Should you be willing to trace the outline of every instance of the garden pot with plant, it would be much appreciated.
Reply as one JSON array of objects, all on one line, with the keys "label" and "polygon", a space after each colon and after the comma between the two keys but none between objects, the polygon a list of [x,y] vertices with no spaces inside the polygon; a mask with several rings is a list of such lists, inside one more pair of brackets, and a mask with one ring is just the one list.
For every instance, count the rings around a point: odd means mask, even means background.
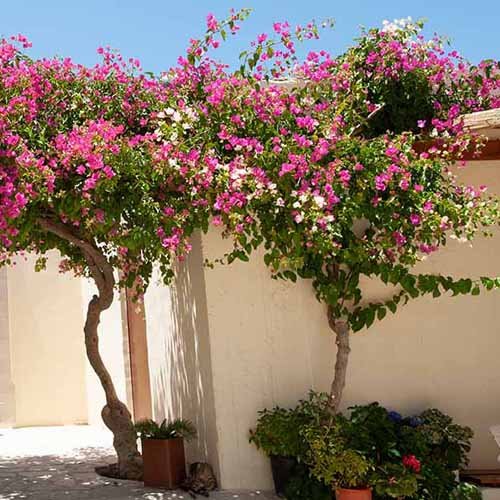
[{"label": "garden pot with plant", "polygon": [[257,423],[256,428],[250,431],[250,442],[253,443],[260,449],[270,458],[272,473],[276,494],[280,496],[284,496],[287,485],[293,475],[293,471],[297,464],[297,458],[301,452],[301,445],[299,433],[298,418],[296,411],[292,409],[287,409],[276,407],[270,411],[266,409],[259,412],[259,417]]},{"label": "garden pot with plant", "polygon": [[186,477],[186,466],[184,446],[184,440],[192,439],[197,434],[192,422],[178,419],[171,422],[164,420],[160,425],[152,420],[146,420],[136,423],[135,429],[141,440],[144,471],[143,478],[145,486],[175,489],[180,486]]},{"label": "garden pot with plant", "polygon": [[296,407],[291,409],[276,407],[271,410],[265,409],[260,411],[256,427],[250,431],[250,442],[254,444],[270,458],[272,474],[275,487],[275,491],[278,496],[285,496],[291,480],[295,475],[300,475],[299,464],[304,461],[307,450],[307,444],[302,434],[302,430],[315,421],[320,421],[328,416],[326,402],[327,395],[310,392],[309,399],[300,401]]},{"label": "garden pot with plant", "polygon": [[304,431],[308,447],[307,459],[312,475],[325,484],[333,488],[337,500],[372,500],[372,495],[369,480],[375,464],[361,452],[352,447],[349,439],[350,423],[344,416],[338,414],[327,420],[307,426]]},{"label": "garden pot with plant", "polygon": [[358,489],[354,489],[338,488],[336,491],[336,500],[372,500],[372,494],[371,489],[367,488]]}]

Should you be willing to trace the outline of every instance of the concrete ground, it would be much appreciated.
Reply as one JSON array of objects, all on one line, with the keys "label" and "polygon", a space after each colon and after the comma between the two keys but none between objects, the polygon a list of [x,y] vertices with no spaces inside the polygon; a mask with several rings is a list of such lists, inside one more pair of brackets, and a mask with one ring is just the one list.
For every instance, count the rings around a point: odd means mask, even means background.
[{"label": "concrete ground", "polygon": [[[190,495],[184,492],[175,492],[144,488],[140,482],[115,480],[103,478],[95,474],[94,467],[113,461],[113,452],[111,444],[111,435],[107,430],[85,426],[65,426],[63,427],[45,427],[14,429],[0,429],[0,500],[131,500],[168,500],[191,499]],[[240,500],[276,500],[274,495],[258,491],[218,491],[209,496],[215,500],[227,500],[236,498]]]}]

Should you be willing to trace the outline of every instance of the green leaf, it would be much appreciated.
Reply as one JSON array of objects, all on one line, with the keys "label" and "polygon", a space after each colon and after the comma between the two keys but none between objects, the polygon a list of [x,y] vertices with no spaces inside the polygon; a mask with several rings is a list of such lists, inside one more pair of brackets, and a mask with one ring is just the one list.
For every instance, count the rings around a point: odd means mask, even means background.
[{"label": "green leaf", "polygon": [[373,323],[375,319],[375,307],[372,306],[366,310],[366,327],[369,328]]},{"label": "green leaf", "polygon": [[377,318],[380,320],[384,319],[385,315],[386,317],[387,312],[386,308],[382,306],[380,306],[377,311]]}]

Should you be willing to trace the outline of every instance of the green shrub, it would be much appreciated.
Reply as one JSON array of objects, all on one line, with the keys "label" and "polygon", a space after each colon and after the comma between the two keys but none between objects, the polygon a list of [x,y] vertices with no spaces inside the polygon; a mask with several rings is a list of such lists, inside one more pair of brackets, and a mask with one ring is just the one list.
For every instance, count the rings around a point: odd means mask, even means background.
[{"label": "green shrub", "polygon": [[405,467],[400,464],[389,464],[378,467],[370,479],[370,484],[378,498],[402,498],[411,497],[417,492],[418,486],[417,475],[409,472]]},{"label": "green shrub", "polygon": [[301,464],[297,464],[292,478],[288,484],[285,491],[285,498],[288,500],[331,500],[332,496],[331,492],[331,488],[312,476],[307,466]]},{"label": "green shrub", "polygon": [[373,462],[357,450],[350,447],[349,434],[346,430],[350,424],[343,416],[339,415],[319,426],[309,426],[305,431],[305,435],[309,448],[307,458],[307,462],[310,467],[312,475],[327,485],[346,488],[358,488],[367,487],[369,475],[374,466]]},{"label": "green shrub", "polygon": [[294,457],[308,468],[308,474],[299,469],[290,485],[289,498],[295,500],[301,498],[321,499],[324,493],[334,487],[355,487],[372,486],[374,500],[387,500],[393,498],[412,498],[416,500],[476,500],[479,492],[473,485],[457,485],[455,475],[457,469],[467,464],[473,434],[471,429],[454,423],[452,418],[436,409],[429,409],[419,415],[406,417],[374,403],[352,407],[347,415],[330,415],[327,406],[329,395],[311,392],[308,399],[300,401],[294,409],[276,408],[260,412],[256,428],[251,433],[250,441],[254,443],[267,454]]},{"label": "green shrub", "polygon": [[183,438],[187,440],[193,439],[196,435],[196,429],[190,420],[177,419],[169,422],[165,419],[159,424],[149,418],[138,422],[133,426],[138,435],[142,439],[164,439]]},{"label": "green shrub", "polygon": [[251,430],[249,441],[254,444],[268,456],[275,455],[280,456],[293,457],[300,461],[304,458],[307,451],[307,445],[302,434],[304,429],[311,425],[318,425],[321,421],[329,416],[326,409],[327,395],[311,391],[307,400],[301,400],[295,408],[291,409],[276,407],[271,410],[266,409],[259,411],[259,415],[255,429]]},{"label": "green shrub", "polygon": [[472,484],[466,483],[460,483],[453,492],[452,496],[452,500],[482,500],[482,495],[480,489],[476,486]]},{"label": "green shrub", "polygon": [[419,429],[429,446],[432,455],[435,459],[444,463],[447,467],[455,470],[463,466],[468,464],[468,454],[471,448],[471,441],[473,436],[473,432],[471,428],[454,424],[452,418],[436,409],[430,409],[423,412],[419,417],[422,421],[422,425]]}]

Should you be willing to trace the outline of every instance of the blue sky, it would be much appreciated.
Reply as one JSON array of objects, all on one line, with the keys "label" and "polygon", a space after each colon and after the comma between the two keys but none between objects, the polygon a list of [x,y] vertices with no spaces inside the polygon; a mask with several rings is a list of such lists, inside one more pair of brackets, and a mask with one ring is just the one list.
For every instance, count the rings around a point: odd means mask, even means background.
[{"label": "blue sky", "polygon": [[231,1],[159,0],[18,0],[14,3],[3,0],[0,4],[0,35],[23,33],[33,41],[34,46],[30,53],[35,57],[57,55],[68,56],[81,63],[92,64],[99,60],[95,49],[101,45],[109,45],[120,50],[126,57],[138,57],[146,70],[159,72],[173,66],[177,58],[184,50],[190,37],[200,35],[204,30],[206,13],[211,12],[222,18],[231,7],[252,7],[253,13],[236,39],[230,39],[220,54],[226,62],[235,63],[239,53],[256,34],[268,30],[274,21],[288,20],[294,24],[302,24],[313,18],[319,20],[329,17],[336,19],[336,29],[323,36],[321,42],[312,47],[323,47],[336,54],[346,48],[359,31],[359,26],[378,26],[384,20],[411,16],[415,19],[428,18],[427,32],[444,34],[451,38],[454,47],[475,63],[483,58],[500,59],[499,27],[500,23],[500,0],[484,0],[477,2],[459,0],[416,0],[412,1],[380,0],[235,0]]}]

